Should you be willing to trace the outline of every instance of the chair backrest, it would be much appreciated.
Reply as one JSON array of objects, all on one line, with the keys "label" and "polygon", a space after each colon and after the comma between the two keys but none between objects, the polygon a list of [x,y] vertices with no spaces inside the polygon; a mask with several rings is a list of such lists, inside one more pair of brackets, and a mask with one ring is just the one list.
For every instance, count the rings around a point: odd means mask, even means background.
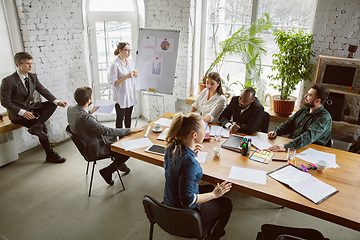
[{"label": "chair backrest", "polygon": [[66,127],[66,131],[67,133],[70,137],[81,154],[85,159],[85,160],[89,161],[88,160],[84,154],[84,146],[83,144],[76,134],[72,132],[69,125]]},{"label": "chair backrest", "polygon": [[329,140],[327,144],[324,146],[329,147],[333,147],[333,139],[331,138],[329,138]]},{"label": "chair backrest", "polygon": [[263,117],[261,123],[259,127],[259,131],[262,132],[267,133],[268,131],[270,120],[270,115],[269,113],[264,111]]},{"label": "chair backrest", "polygon": [[281,226],[270,224],[265,224],[261,226],[261,230],[263,237],[264,240],[276,240],[279,236],[284,235],[282,234],[289,235],[294,237],[303,238],[309,240],[322,240],[326,239],[320,232],[314,229],[304,228],[297,228]]},{"label": "chair backrest", "polygon": [[170,234],[182,237],[196,237],[199,239],[203,238],[205,234],[202,227],[200,214],[194,210],[173,208],[160,203],[151,197],[145,196],[143,200],[143,203],[147,217],[152,225],[153,224],[157,223],[163,230]]},{"label": "chair backrest", "polygon": [[293,236],[285,234],[281,234],[283,235],[278,236],[276,240],[306,240],[306,239]]}]

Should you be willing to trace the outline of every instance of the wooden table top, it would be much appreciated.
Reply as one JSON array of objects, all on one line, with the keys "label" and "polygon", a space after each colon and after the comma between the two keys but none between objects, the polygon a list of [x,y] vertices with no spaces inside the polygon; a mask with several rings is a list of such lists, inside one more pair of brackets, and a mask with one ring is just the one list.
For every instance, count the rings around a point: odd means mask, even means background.
[{"label": "wooden table top", "polygon": [[[286,164],[282,162],[271,162],[267,165],[249,159],[236,152],[222,148],[221,154],[220,158],[214,157],[213,148],[219,146],[225,139],[218,142],[212,139],[203,143],[203,151],[208,153],[207,158],[205,163],[200,163],[204,172],[203,180],[213,183],[221,182],[227,180],[233,183],[232,191],[233,190],[271,202],[286,207],[333,222],[340,225],[360,231],[360,163],[359,155],[352,153],[312,144],[298,151],[299,153],[309,148],[335,154],[337,164],[341,167],[336,169],[329,168],[322,172],[314,170],[309,171],[313,176],[326,183],[336,188],[340,192],[317,205],[286,186],[268,176],[266,178],[266,185],[262,185],[228,178],[232,166],[266,171],[268,173]],[[153,123],[150,123],[146,126],[144,131],[132,134],[111,145],[111,150],[132,157],[163,167],[163,156],[145,152],[143,148],[136,149],[128,151],[124,150],[120,141],[125,140],[137,139],[144,136],[147,126],[153,127]],[[255,133],[253,134],[273,144],[283,144],[292,140],[280,137],[270,141],[265,133]],[[150,131],[147,137],[155,144],[166,146],[166,142],[157,140],[158,133]],[[275,153],[274,158],[286,158],[286,152]],[[308,164],[297,157],[297,165],[299,166],[303,163]],[[167,118],[174,114],[168,113],[162,117]]]}]

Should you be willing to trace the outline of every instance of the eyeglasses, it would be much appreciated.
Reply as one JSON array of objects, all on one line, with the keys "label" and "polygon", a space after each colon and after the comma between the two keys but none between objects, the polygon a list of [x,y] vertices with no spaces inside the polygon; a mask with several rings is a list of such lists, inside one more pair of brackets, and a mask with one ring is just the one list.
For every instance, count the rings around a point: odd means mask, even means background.
[{"label": "eyeglasses", "polygon": [[130,49],[121,49],[128,52],[129,53],[131,53],[132,50]]}]

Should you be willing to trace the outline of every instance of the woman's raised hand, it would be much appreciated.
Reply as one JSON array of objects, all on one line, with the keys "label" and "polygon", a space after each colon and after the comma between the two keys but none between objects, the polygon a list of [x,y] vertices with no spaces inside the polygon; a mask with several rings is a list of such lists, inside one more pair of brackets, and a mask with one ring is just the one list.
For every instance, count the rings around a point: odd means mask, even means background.
[{"label": "woman's raised hand", "polygon": [[217,183],[217,185],[213,191],[212,193],[214,197],[214,198],[218,198],[220,197],[229,191],[230,191],[230,190],[232,186],[232,184],[227,181],[222,182],[221,184]]},{"label": "woman's raised hand", "polygon": [[200,144],[196,144],[194,150],[196,154],[197,155],[199,151],[202,151],[202,146]]}]

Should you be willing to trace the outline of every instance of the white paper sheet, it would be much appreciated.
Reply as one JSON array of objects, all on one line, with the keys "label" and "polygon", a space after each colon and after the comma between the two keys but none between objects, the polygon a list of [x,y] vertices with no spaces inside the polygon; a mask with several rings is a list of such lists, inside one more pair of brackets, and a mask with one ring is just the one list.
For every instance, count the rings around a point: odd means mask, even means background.
[{"label": "white paper sheet", "polygon": [[171,126],[172,121],[171,119],[161,118],[155,122],[154,123],[154,124],[158,123],[162,125],[162,126],[169,127]]},{"label": "white paper sheet", "polygon": [[153,143],[147,138],[138,138],[140,139],[129,140],[125,140],[121,141],[121,142],[123,146],[126,151],[138,148],[141,148],[153,145]]},{"label": "white paper sheet", "polygon": [[296,154],[296,157],[300,158],[308,162],[315,164],[320,160],[323,160],[327,162],[329,168],[336,168],[340,167],[340,166],[336,164],[336,155],[334,154],[324,152],[315,150],[311,148],[308,149],[298,154]]},{"label": "white paper sheet", "polygon": [[165,141],[166,138],[169,130],[169,128],[166,128],[157,138],[157,140],[160,140]]},{"label": "white paper sheet", "polygon": [[233,166],[231,169],[229,176],[229,178],[234,179],[245,181],[249,182],[256,183],[264,185],[266,184],[266,171],[263,171],[245,168],[237,167]]},{"label": "white paper sheet", "polygon": [[271,144],[257,136],[244,136],[247,138],[252,140],[252,145],[253,145],[259,149],[267,149],[273,145]]},{"label": "white paper sheet", "polygon": [[229,138],[230,134],[230,131],[228,129],[224,128],[221,126],[211,126],[211,130],[209,134],[211,136],[215,136],[215,134],[218,129],[222,129],[222,137],[227,138]]},{"label": "white paper sheet", "polygon": [[206,152],[198,152],[196,159],[197,159],[199,163],[205,163],[206,159],[208,153]]},{"label": "white paper sheet", "polygon": [[101,100],[96,100],[95,104],[93,105],[100,107],[93,113],[96,115],[100,115],[109,116],[111,113],[114,107],[115,103],[115,101]]}]

